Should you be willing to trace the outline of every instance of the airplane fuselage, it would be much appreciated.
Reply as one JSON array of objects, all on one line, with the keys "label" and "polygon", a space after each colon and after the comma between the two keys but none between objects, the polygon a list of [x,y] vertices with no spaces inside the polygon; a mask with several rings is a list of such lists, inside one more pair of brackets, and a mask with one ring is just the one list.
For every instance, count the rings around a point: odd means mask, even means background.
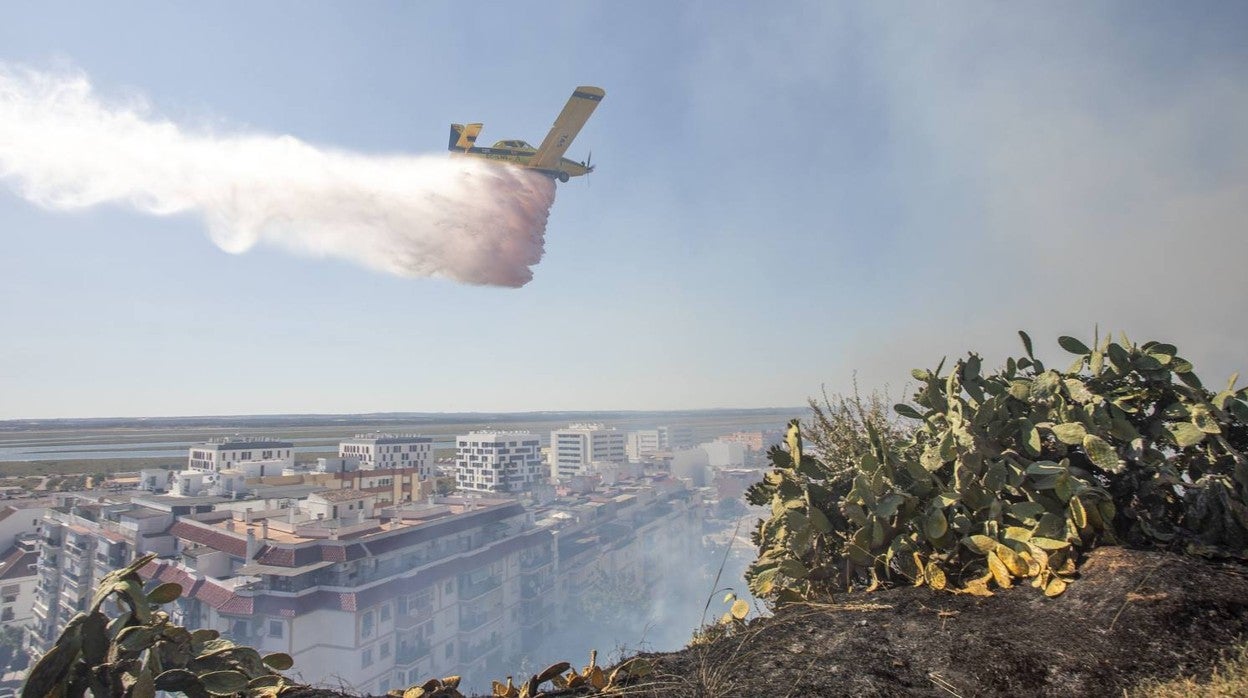
[{"label": "airplane fuselage", "polygon": [[454,151],[453,155],[469,156],[512,163],[566,182],[567,178],[585,175],[592,170],[584,164],[562,157],[555,168],[543,168],[533,167],[529,164],[536,153],[536,149],[526,148],[492,147],[472,147],[466,150]]}]

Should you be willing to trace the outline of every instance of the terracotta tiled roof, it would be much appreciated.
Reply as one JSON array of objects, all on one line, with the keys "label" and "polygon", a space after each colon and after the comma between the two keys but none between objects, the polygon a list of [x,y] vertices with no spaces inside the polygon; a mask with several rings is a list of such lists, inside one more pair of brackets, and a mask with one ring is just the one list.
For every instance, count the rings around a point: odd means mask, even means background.
[{"label": "terracotta tiled roof", "polygon": [[250,615],[254,608],[254,598],[240,595],[216,584],[209,580],[195,577],[179,566],[165,563],[150,563],[140,571],[141,576],[165,582],[174,582],[183,586],[183,597],[196,599],[211,606],[221,612],[237,615]]},{"label": "terracotta tiled roof", "polygon": [[39,554],[35,550],[27,551],[15,546],[8,550],[0,560],[0,580],[7,580],[33,576],[32,566],[37,562]]},{"label": "terracotta tiled roof", "polygon": [[245,537],[239,537],[211,527],[198,525],[185,521],[180,520],[171,527],[170,533],[178,538],[196,543],[220,550],[237,557],[245,557],[247,543]]}]

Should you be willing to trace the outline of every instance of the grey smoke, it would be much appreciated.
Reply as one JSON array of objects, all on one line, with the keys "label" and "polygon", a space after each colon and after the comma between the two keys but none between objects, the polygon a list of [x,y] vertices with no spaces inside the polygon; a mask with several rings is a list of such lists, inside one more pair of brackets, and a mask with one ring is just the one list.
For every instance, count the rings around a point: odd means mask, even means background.
[{"label": "grey smoke", "polygon": [[372,156],[321,148],[289,136],[252,133],[218,133],[187,128],[160,117],[141,100],[107,101],[96,93],[85,74],[68,72],[48,72],[0,64],[0,179],[31,203],[53,210],[81,209],[104,204],[124,205],[149,215],[199,214],[204,220],[211,238],[222,250],[238,254],[264,242],[306,255],[347,259],[372,269],[402,276],[438,276],[469,283],[519,287],[528,282],[543,253],[543,234],[556,189],[552,180],[519,168],[446,155]]}]

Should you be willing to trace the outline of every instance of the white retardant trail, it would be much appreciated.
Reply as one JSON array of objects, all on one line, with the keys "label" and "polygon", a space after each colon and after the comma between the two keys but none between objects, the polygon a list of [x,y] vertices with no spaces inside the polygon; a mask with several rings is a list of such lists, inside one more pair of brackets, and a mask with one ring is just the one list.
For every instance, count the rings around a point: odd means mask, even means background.
[{"label": "white retardant trail", "polygon": [[404,276],[442,276],[469,283],[519,287],[532,279],[531,269],[542,257],[544,231],[556,188],[552,179],[518,168],[469,158],[444,156],[372,156],[322,149],[288,136],[192,131],[153,115],[146,105],[133,99],[123,104],[102,102],[82,74],[50,73],[0,64],[0,178],[27,200],[50,209],[76,209],[114,202],[156,215],[192,212],[203,216],[212,240],[226,252],[242,253],[261,241],[311,255],[345,258],[377,270]]}]

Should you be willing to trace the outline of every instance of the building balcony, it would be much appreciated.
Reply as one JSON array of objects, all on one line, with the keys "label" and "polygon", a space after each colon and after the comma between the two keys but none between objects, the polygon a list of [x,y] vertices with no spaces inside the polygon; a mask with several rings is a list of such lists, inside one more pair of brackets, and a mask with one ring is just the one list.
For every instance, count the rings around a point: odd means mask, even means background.
[{"label": "building balcony", "polygon": [[521,569],[526,572],[530,572],[537,571],[553,562],[553,554],[549,548],[545,548],[543,553],[531,555],[521,555]]},{"label": "building balcony", "polygon": [[520,616],[520,621],[523,626],[530,626],[544,619],[551,618],[554,612],[554,608],[553,604],[524,604],[521,609]]},{"label": "building balcony", "polygon": [[548,576],[543,578],[526,578],[521,580],[521,598],[526,600],[538,598],[554,590],[554,579]]},{"label": "building balcony", "polygon": [[469,601],[477,599],[494,590],[501,586],[501,580],[498,576],[493,576],[475,583],[469,583],[466,579],[461,577],[459,587],[459,601]]},{"label": "building balcony", "polygon": [[395,655],[395,660],[396,666],[406,666],[416,662],[426,657],[430,654],[431,647],[428,642],[423,640],[411,643],[400,642],[397,647]]},{"label": "building balcony", "polygon": [[470,632],[476,630],[481,627],[498,619],[501,615],[500,610],[488,611],[475,611],[461,612],[459,620],[459,628],[460,632]]},{"label": "building balcony", "polygon": [[459,659],[461,663],[466,664],[472,662],[500,649],[502,644],[494,637],[474,644],[461,643]]},{"label": "building balcony", "polygon": [[407,614],[398,614],[395,619],[395,627],[402,630],[412,628],[428,621],[432,618],[433,612],[432,605],[410,606]]}]

